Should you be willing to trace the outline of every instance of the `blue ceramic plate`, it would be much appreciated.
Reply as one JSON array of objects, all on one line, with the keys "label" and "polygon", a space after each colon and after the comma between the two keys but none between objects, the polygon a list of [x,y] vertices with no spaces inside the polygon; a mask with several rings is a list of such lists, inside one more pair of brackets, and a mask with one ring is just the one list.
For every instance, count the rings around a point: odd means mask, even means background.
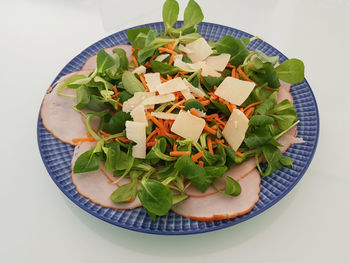
[{"label": "blue ceramic plate", "polygon": [[[114,225],[128,229],[141,232],[166,235],[180,235],[200,233],[217,230],[238,224],[261,213],[283,198],[297,183],[305,173],[315,153],[319,132],[319,119],[317,105],[309,84],[305,81],[293,86],[291,91],[300,123],[298,127],[298,136],[304,139],[305,143],[291,146],[285,155],[294,159],[294,165],[293,169],[284,168],[270,176],[262,179],[261,186],[260,200],[250,212],[242,216],[232,219],[209,222],[201,222],[188,219],[170,212],[165,216],[159,217],[153,223],[143,208],[139,208],[131,210],[116,210],[102,207],[93,203],[79,194],[71,180],[71,160],[74,147],[63,143],[51,135],[43,126],[39,115],[37,130],[38,143],[42,159],[52,179],[66,196],[81,208],[94,216]],[[128,43],[126,35],[127,29],[107,37],[90,46],[69,62],[57,76],[54,82],[64,75],[74,71],[80,70],[86,60],[97,53],[100,49]],[[216,41],[224,35],[230,35],[237,38],[252,37],[252,35],[236,29],[220,25],[208,23],[201,23],[197,28],[206,40],[212,38]],[[260,39],[254,41],[249,45],[249,49],[258,49],[271,56],[279,55],[281,63],[288,58],[270,45]],[[144,25],[156,30],[165,30],[161,22]],[[181,21],[176,25],[181,27]]]}]

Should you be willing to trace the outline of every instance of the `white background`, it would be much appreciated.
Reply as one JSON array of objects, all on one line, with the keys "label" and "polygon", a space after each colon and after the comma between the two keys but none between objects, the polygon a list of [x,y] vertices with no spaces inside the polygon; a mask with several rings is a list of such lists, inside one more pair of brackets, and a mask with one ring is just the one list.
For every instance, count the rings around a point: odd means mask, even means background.
[{"label": "white background", "polygon": [[[241,1],[198,0],[205,14],[205,21],[231,26],[261,37],[288,56],[301,58],[306,66],[306,76],[315,94],[320,111],[321,131],[317,151],[313,161],[302,180],[284,199],[264,213],[248,221],[227,229],[205,234],[189,236],[158,236],[133,232],[110,225],[84,212],[65,197],[51,180],[40,158],[36,138],[36,125],[40,104],[46,89],[66,63],[89,45],[108,35],[131,26],[161,20],[161,8],[163,1],[136,0],[122,1],[66,0],[46,1],[42,0],[12,1],[0,0],[0,105],[2,121],[0,128],[2,141],[0,155],[1,164],[0,201],[0,262],[226,262],[349,262],[350,212],[350,174],[349,170],[350,102],[349,90],[350,0],[295,0],[291,1],[271,0],[257,1],[249,0]],[[183,8],[187,1],[179,1]]]}]

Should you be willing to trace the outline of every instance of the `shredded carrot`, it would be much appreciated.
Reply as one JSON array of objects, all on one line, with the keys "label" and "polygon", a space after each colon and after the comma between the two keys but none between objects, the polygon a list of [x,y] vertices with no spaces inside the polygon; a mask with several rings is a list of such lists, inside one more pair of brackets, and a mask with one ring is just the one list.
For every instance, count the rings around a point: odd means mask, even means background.
[{"label": "shredded carrot", "polygon": [[174,157],[178,157],[182,156],[186,154],[190,156],[190,152],[188,151],[173,151],[169,153],[169,155]]},{"label": "shredded carrot", "polygon": [[158,48],[158,49],[160,53],[167,53],[171,54],[175,56],[179,54],[174,51],[167,48],[161,47]]},{"label": "shredded carrot", "polygon": [[172,65],[174,61],[174,55],[172,54],[169,60],[169,65]]},{"label": "shredded carrot", "polygon": [[131,59],[134,63],[137,68],[139,65],[137,60],[135,56],[131,55]]},{"label": "shredded carrot", "polygon": [[207,143],[208,149],[210,153],[214,154],[212,144],[213,146],[212,141],[212,140],[210,136],[207,136]]},{"label": "shredded carrot", "polygon": [[147,137],[146,142],[149,142],[153,136],[157,134],[158,132],[158,131],[156,128],[153,132],[152,130],[152,133]]},{"label": "shredded carrot", "polygon": [[169,75],[167,75],[167,80],[172,80],[172,77]]},{"label": "shredded carrot", "polygon": [[236,74],[236,69],[233,65],[232,72],[231,76],[235,78]]},{"label": "shredded carrot", "polygon": [[146,145],[146,147],[152,147],[158,142],[155,140],[151,142],[148,142]]},{"label": "shredded carrot", "polygon": [[76,138],[72,139],[72,142],[75,143],[87,141],[91,141],[89,142],[95,141],[95,139],[91,137],[82,137],[80,138]]},{"label": "shredded carrot", "polygon": [[279,88],[273,89],[275,88],[271,88],[267,86],[266,85],[265,89],[276,91],[277,91],[281,90]]},{"label": "shredded carrot", "polygon": [[166,47],[167,48],[171,50],[175,49],[174,48],[175,42],[175,40],[173,40],[172,43],[167,44]]},{"label": "shredded carrot", "polygon": [[204,152],[202,151],[196,154],[191,157],[194,162],[196,163],[198,160],[199,159],[203,156],[204,156]]},{"label": "shredded carrot", "polygon": [[191,114],[199,118],[203,118],[194,110],[196,109],[191,108],[190,111]]},{"label": "shredded carrot", "polygon": [[248,77],[243,71],[240,66],[239,68],[238,66],[237,70],[238,74],[242,77],[244,77],[242,78],[247,81],[254,82],[252,80],[248,78]]},{"label": "shredded carrot", "polygon": [[245,112],[246,117],[249,118],[250,114],[256,109],[253,107],[250,108],[246,111]]},{"label": "shredded carrot", "polygon": [[175,140],[177,139],[177,135],[172,134],[168,132],[165,132],[165,135]]},{"label": "shredded carrot", "polygon": [[165,132],[166,130],[162,122],[153,116],[148,112],[146,112],[147,119],[149,119],[159,127],[161,132]]},{"label": "shredded carrot", "polygon": [[240,151],[236,151],[236,154],[238,157],[242,157],[243,155]]},{"label": "shredded carrot", "polygon": [[173,146],[173,151],[177,151],[177,148],[178,146],[175,142]]},{"label": "shredded carrot", "polygon": [[125,199],[127,200],[125,201],[131,202],[135,200],[134,198],[129,197]]},{"label": "shredded carrot", "polygon": [[203,100],[205,101],[200,101],[200,103],[204,106],[206,106],[210,104],[212,102],[209,100]]},{"label": "shredded carrot", "polygon": [[218,118],[218,114],[212,114],[210,115],[206,115],[205,118],[206,119],[209,121],[214,120],[212,119]]},{"label": "shredded carrot", "polygon": [[166,111],[166,113],[171,113],[174,109],[183,104],[187,101],[185,100],[181,100],[183,101],[180,101],[172,106],[169,110]]},{"label": "shredded carrot", "polygon": [[220,144],[224,147],[228,147],[228,146],[224,144],[224,140],[220,140],[216,139],[215,142],[216,144]]},{"label": "shredded carrot", "polygon": [[100,133],[105,136],[108,137],[112,135],[101,130]]},{"label": "shredded carrot", "polygon": [[115,100],[116,98],[117,100],[117,96],[118,97],[120,93],[118,91],[116,86],[113,86],[114,95],[113,95]]},{"label": "shredded carrot", "polygon": [[118,106],[123,107],[123,104],[118,102]]},{"label": "shredded carrot", "polygon": [[160,77],[162,83],[167,82],[167,79],[163,78],[165,77],[160,76]]},{"label": "shredded carrot", "polygon": [[203,161],[199,161],[198,164],[199,166],[204,167],[204,162]]},{"label": "shredded carrot", "polygon": [[151,68],[151,65],[149,61],[147,62],[143,65],[147,68]]},{"label": "shredded carrot", "polygon": [[139,77],[140,75],[140,79],[142,83],[145,88],[145,92],[148,92],[149,90],[148,85],[147,87],[147,83],[145,79],[144,74],[140,74]]},{"label": "shredded carrot", "polygon": [[212,133],[210,134],[216,135],[217,134],[216,130],[215,130],[211,128],[206,124],[205,125],[204,130],[207,132]]},{"label": "shredded carrot", "polygon": [[215,123],[214,125],[210,127],[211,129],[216,130],[218,129],[218,127]]},{"label": "shredded carrot", "polygon": [[156,58],[155,54],[154,57],[153,55],[149,61],[150,63]]},{"label": "shredded carrot", "polygon": [[201,82],[203,82],[203,76],[202,75],[200,76]]},{"label": "shredded carrot", "polygon": [[235,66],[229,63],[226,65],[226,67],[231,68],[237,68]]},{"label": "shredded carrot", "polygon": [[245,111],[250,108],[254,106],[258,105],[262,103],[262,101],[258,101],[260,102],[253,103],[245,107],[243,111]]},{"label": "shredded carrot", "polygon": [[230,112],[234,111],[233,110],[233,108],[232,104],[225,100],[224,101],[225,106],[226,105]]},{"label": "shredded carrot", "polygon": [[136,51],[134,50],[136,49],[132,47],[132,52]]},{"label": "shredded carrot", "polygon": [[123,137],[117,137],[115,138],[124,143],[130,143],[131,141]]}]

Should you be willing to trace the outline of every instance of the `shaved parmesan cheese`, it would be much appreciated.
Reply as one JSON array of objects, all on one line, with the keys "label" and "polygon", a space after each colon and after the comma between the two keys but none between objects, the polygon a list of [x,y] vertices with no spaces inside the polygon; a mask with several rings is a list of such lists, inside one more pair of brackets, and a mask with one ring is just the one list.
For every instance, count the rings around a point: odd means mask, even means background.
[{"label": "shaved parmesan cheese", "polygon": [[185,47],[191,51],[192,52],[188,53],[186,52],[188,56],[192,61],[194,63],[201,61],[205,59],[213,53],[211,52],[213,52],[211,48],[204,38],[200,38],[190,43]]},{"label": "shaved parmesan cheese", "polygon": [[130,113],[135,123],[136,122],[140,122],[145,123],[146,127],[148,126],[148,122],[145,114],[145,110],[144,105],[140,104],[140,105],[134,108]]},{"label": "shaved parmesan cheese", "polygon": [[160,73],[158,72],[156,73],[148,73],[144,74],[145,79],[148,87],[151,93],[157,91],[157,87],[161,84]]},{"label": "shaved parmesan cheese", "polygon": [[134,141],[137,144],[133,146],[132,156],[136,158],[140,158],[144,159],[146,156],[146,127],[145,123],[140,122],[126,121],[125,126],[126,124],[126,137],[130,140]]},{"label": "shaved parmesan cheese", "polygon": [[145,67],[142,65],[138,67],[133,70],[132,72],[140,75],[141,74],[145,74],[146,72],[146,67]]},{"label": "shaved parmesan cheese", "polygon": [[199,138],[202,132],[205,125],[205,120],[201,118],[199,118],[193,115],[189,112],[185,112],[181,111],[178,115],[176,119],[171,128],[171,131],[176,134],[184,138],[192,139],[192,140],[196,142]]},{"label": "shaved parmesan cheese", "polygon": [[156,61],[160,61],[161,62],[166,59],[169,55],[170,54],[162,54],[158,56],[157,57],[155,60]]},{"label": "shaved parmesan cheese", "polygon": [[204,63],[203,63],[201,68],[202,68],[201,76],[202,74],[202,76],[219,77],[222,75],[215,70],[215,69],[208,65]]},{"label": "shaved parmesan cheese", "polygon": [[179,58],[175,58],[174,61],[174,66],[177,67],[178,67],[185,71],[190,72],[196,70],[196,68],[199,69],[200,67],[193,65],[195,64],[187,63],[182,61],[182,57],[181,59]]},{"label": "shaved parmesan cheese", "polygon": [[188,87],[186,90],[181,91],[182,94],[186,100],[193,99],[195,98],[190,92]]},{"label": "shaved parmesan cheese", "polygon": [[166,82],[165,82],[158,86],[157,91],[158,91],[160,95],[167,94],[179,91],[186,90],[187,88],[182,79],[180,78],[175,78]]},{"label": "shaved parmesan cheese", "polygon": [[151,115],[157,118],[171,120],[175,120],[177,118],[178,114],[169,113],[161,112],[151,112]]},{"label": "shaved parmesan cheese", "polygon": [[175,95],[173,94],[164,94],[166,95],[162,95],[150,97],[146,99],[142,102],[144,106],[145,105],[151,105],[164,103],[172,101],[176,100],[175,99]]},{"label": "shaved parmesan cheese", "polygon": [[179,46],[179,50],[187,54],[189,54],[193,52],[188,48],[181,44]]},{"label": "shaved parmesan cheese", "polygon": [[194,87],[190,82],[189,83],[187,79],[183,79],[183,80],[185,84],[189,89],[191,93],[198,95],[203,97],[207,95],[203,92],[203,91],[198,88]]},{"label": "shaved parmesan cheese", "polygon": [[230,54],[229,54],[224,53],[217,56],[212,56],[208,57],[205,61],[207,65],[211,67],[215,70],[219,71],[223,71],[228,63],[230,59]]},{"label": "shaved parmesan cheese", "polygon": [[244,113],[237,109],[234,109],[232,112],[222,133],[224,137],[229,144],[233,150],[237,151],[237,150],[243,141],[245,137],[245,134],[248,128],[248,124],[249,120],[245,115]]},{"label": "shaved parmesan cheese", "polygon": [[255,84],[254,82],[245,81],[230,77],[226,77],[224,81],[220,84],[218,88],[216,89],[215,94],[216,95],[228,101],[233,104],[237,105],[241,105],[248,97],[254,88]]},{"label": "shaved parmesan cheese", "polygon": [[202,117],[205,117],[206,115],[206,113],[200,110],[193,108],[192,108],[196,113]]},{"label": "shaved parmesan cheese", "polygon": [[142,104],[143,100],[144,100],[147,98],[155,96],[155,93],[153,92],[136,92],[133,97],[123,103],[123,108],[121,109],[125,112],[130,112],[136,107],[141,104]]}]

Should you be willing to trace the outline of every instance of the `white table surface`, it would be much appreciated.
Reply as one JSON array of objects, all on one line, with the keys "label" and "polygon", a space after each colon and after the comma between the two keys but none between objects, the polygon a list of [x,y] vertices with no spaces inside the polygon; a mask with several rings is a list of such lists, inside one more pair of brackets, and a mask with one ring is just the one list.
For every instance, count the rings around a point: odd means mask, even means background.
[{"label": "white table surface", "polygon": [[[112,33],[131,26],[161,20],[161,8],[163,1],[147,1],[143,0],[123,1],[66,0],[46,1],[42,0],[12,1],[1,0],[0,5],[0,57],[1,95],[0,106],[3,120],[0,130],[3,141],[0,153],[2,170],[1,175],[0,262],[225,262],[349,262],[350,212],[350,188],[349,155],[350,141],[349,48],[350,0],[296,0],[292,1],[272,0],[258,1],[198,0],[205,14],[205,21],[228,25],[259,36],[288,56],[301,58],[306,66],[306,76],[316,96],[320,112],[321,130],[317,151],[313,161],[303,178],[285,198],[262,214],[248,221],[227,229],[199,235],[185,236],[161,236],[137,233],[110,225],[84,212],[64,196],[50,178],[40,158],[36,137],[37,116],[42,98],[46,89],[67,62],[86,47]],[[180,1],[183,8],[187,1]]]}]

